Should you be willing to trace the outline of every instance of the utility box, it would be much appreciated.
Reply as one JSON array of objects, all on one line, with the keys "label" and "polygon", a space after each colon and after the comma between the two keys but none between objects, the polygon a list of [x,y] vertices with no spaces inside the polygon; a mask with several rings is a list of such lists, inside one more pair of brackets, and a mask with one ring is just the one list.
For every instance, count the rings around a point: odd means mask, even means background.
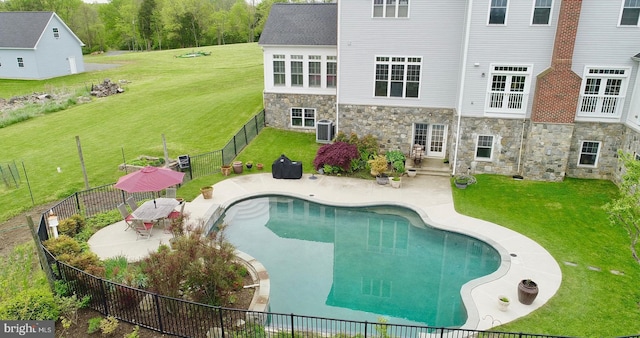
[{"label": "utility box", "polygon": [[181,170],[190,168],[190,159],[189,155],[181,155],[179,156],[178,157],[178,165]]},{"label": "utility box", "polygon": [[333,121],[329,120],[319,120],[316,125],[316,143],[330,143],[333,139],[335,135],[335,129]]}]

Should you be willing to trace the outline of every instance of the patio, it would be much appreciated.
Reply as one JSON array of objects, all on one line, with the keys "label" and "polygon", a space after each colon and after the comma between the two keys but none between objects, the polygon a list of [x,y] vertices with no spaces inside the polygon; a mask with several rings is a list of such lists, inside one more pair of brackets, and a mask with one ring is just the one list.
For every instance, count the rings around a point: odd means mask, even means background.
[{"label": "patio", "polygon": [[[373,180],[367,180],[326,176],[318,176],[312,180],[307,173],[299,180],[273,179],[270,173],[239,176],[227,179],[215,185],[213,198],[206,200],[200,196],[185,205],[185,212],[190,214],[190,222],[197,222],[209,217],[219,206],[225,207],[244,197],[265,194],[287,194],[327,204],[356,205],[375,203],[395,204],[413,208],[431,225],[445,229],[460,232],[479,238],[496,247],[502,256],[502,266],[494,274],[468,283],[462,290],[463,299],[468,309],[469,319],[463,328],[485,330],[526,315],[543,305],[557,292],[562,279],[561,270],[554,258],[543,248],[531,239],[498,225],[458,214],[454,209],[449,178],[421,175],[411,178],[404,178],[400,189],[379,185]],[[163,243],[167,243],[172,235],[165,233],[162,228],[154,228],[151,239],[136,240],[134,231],[124,231],[126,225],[122,221],[99,230],[89,241],[90,248],[102,259],[122,255],[131,260],[140,259]],[[517,283],[526,277],[536,281],[540,287],[540,293],[532,305],[524,305],[517,302]],[[497,295],[504,295],[510,298],[512,303],[507,312],[498,311]]]}]

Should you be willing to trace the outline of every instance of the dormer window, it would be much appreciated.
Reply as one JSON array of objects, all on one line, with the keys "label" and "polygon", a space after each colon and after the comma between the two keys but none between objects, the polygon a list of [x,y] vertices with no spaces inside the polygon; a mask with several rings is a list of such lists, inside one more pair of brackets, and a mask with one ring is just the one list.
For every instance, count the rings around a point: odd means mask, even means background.
[{"label": "dormer window", "polygon": [[53,34],[55,38],[59,38],[60,37],[58,28],[54,27],[53,30]]}]

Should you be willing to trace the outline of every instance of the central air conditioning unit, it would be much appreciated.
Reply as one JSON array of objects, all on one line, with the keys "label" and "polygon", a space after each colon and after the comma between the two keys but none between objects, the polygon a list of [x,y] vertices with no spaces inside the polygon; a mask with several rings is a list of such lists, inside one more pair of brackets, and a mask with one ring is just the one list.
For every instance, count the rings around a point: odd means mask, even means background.
[{"label": "central air conditioning unit", "polygon": [[333,121],[329,120],[319,120],[316,125],[316,143],[329,143],[333,140],[334,136],[334,126]]}]

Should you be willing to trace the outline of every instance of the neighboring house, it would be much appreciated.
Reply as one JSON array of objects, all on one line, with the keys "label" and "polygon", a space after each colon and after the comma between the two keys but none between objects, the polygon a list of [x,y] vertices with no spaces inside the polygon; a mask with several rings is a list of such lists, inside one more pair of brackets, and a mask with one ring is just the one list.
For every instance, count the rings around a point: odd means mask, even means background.
[{"label": "neighboring house", "polygon": [[44,79],[83,72],[84,68],[82,49],[84,45],[62,20],[54,12],[0,12],[0,78],[9,79]]},{"label": "neighboring house", "polygon": [[640,154],[640,78],[638,72],[640,57],[640,0],[473,0],[461,1],[439,0],[386,0],[344,1],[333,4],[274,4],[259,43],[264,51],[265,79],[264,102],[268,124],[279,128],[315,131],[320,120],[331,120],[339,132],[375,135],[386,150],[399,149],[408,154],[414,144],[422,144],[429,158],[449,159],[453,171],[521,175],[528,179],[558,181],[566,177],[617,179],[619,175],[617,150]]}]

